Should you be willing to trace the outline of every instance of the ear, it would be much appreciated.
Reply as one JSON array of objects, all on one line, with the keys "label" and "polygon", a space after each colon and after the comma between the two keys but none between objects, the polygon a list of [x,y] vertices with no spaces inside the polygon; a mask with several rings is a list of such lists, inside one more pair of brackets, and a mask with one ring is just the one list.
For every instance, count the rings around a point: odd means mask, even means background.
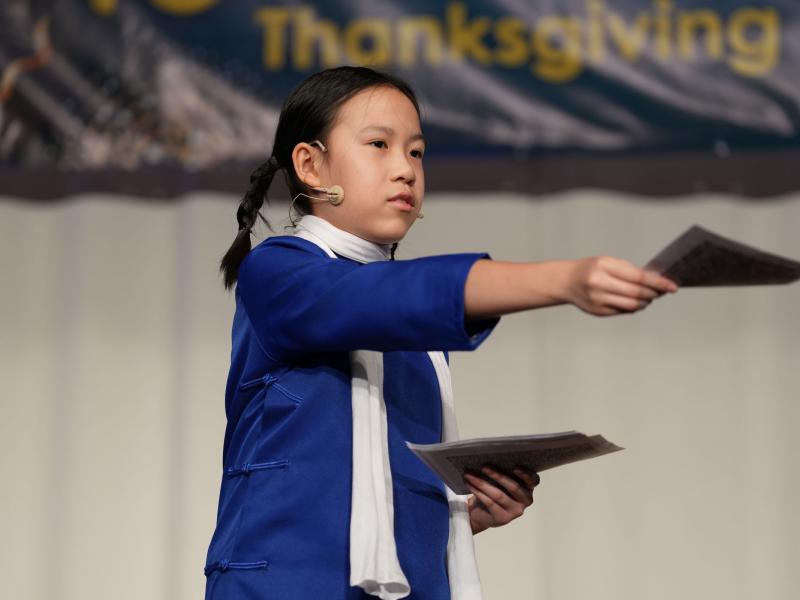
[{"label": "ear", "polygon": [[291,157],[295,171],[300,181],[311,187],[319,187],[321,182],[319,169],[322,162],[321,151],[316,147],[304,142],[300,142],[294,147]]}]

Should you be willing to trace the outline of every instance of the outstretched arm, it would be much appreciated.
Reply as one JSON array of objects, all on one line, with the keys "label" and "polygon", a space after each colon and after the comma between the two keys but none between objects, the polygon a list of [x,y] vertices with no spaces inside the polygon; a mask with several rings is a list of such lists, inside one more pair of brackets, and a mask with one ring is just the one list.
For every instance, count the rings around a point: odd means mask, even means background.
[{"label": "outstretched arm", "polygon": [[675,292],[678,288],[674,282],[653,272],[642,269],[625,260],[604,256],[581,259],[530,263],[498,261],[482,259],[475,262],[469,272],[465,287],[465,314],[468,319],[480,319],[548,306],[570,303],[590,314],[602,316],[633,312],[644,308],[655,298],[667,292]]},{"label": "outstretched arm", "polygon": [[473,350],[488,335],[498,318],[466,320],[464,309],[464,287],[468,273],[474,262],[488,256],[484,253],[452,254],[397,261],[377,261],[366,264],[330,258],[310,242],[290,236],[276,236],[267,240],[248,253],[239,267],[237,293],[244,310],[241,318],[247,318],[261,346],[276,361],[287,361],[311,353],[347,351],[357,349],[385,351]]}]

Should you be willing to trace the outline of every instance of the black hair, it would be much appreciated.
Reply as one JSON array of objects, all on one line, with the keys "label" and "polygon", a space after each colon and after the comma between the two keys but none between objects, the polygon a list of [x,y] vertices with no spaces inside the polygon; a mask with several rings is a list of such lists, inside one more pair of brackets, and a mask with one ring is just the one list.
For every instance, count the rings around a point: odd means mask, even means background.
[{"label": "black hair", "polygon": [[[350,98],[362,90],[379,86],[392,86],[407,96],[419,115],[420,111],[416,96],[410,85],[398,77],[362,66],[340,66],[315,73],[303,81],[292,91],[283,104],[276,131],[271,157],[251,173],[249,187],[237,210],[238,234],[220,263],[220,270],[223,274],[225,288],[230,289],[237,280],[239,266],[251,248],[250,232],[259,217],[272,232],[271,226],[260,210],[267,197],[267,191],[276,172],[282,169],[291,197],[312,192],[297,176],[291,156],[297,143],[319,140],[326,144],[325,139],[333,126],[340,106]],[[311,214],[310,200],[300,195],[296,205],[299,214]],[[392,247],[392,259],[397,245]]]}]

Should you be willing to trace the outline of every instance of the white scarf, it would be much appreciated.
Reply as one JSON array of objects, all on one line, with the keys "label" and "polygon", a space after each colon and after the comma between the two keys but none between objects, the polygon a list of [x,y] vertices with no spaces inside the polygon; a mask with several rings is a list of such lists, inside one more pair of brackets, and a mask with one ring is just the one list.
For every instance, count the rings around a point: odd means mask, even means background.
[{"label": "white scarf", "polygon": [[[383,353],[374,351],[356,350],[351,352],[353,441],[350,534],[350,584],[384,600],[395,600],[408,596],[411,589],[399,563],[394,536],[393,486],[389,460],[386,409],[383,394]],[[482,596],[467,503],[468,496],[455,494],[445,486],[449,509],[449,536],[447,548],[447,567],[452,600],[481,600]],[[297,222],[295,235],[316,244],[334,259],[338,254],[361,263],[391,259],[391,245],[380,245],[360,238],[312,215],[305,215]],[[458,440],[458,435],[449,367],[441,351],[428,352],[437,376],[442,404],[443,441]]]}]

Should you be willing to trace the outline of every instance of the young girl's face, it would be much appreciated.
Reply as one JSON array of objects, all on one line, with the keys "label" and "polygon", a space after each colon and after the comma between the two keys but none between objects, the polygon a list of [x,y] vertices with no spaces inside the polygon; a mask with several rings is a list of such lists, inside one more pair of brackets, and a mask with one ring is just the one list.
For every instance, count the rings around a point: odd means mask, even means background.
[{"label": "young girl's face", "polygon": [[344,189],[344,200],[338,207],[325,202],[313,202],[313,214],[324,218],[336,226],[362,238],[376,243],[387,244],[401,240],[415,221],[421,209],[424,195],[424,175],[422,160],[425,146],[417,113],[413,103],[395,87],[381,86],[363,90],[342,104],[326,142],[328,151],[322,155],[319,171],[320,185],[327,187],[337,184]]}]

